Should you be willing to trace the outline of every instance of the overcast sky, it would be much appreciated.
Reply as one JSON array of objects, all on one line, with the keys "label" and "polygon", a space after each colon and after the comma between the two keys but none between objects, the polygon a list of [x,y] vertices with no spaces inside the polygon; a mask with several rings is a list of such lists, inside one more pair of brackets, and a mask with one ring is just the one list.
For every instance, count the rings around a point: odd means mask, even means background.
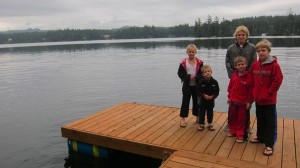
[{"label": "overcast sky", "polygon": [[0,31],[33,28],[39,28],[45,30],[63,29],[67,28],[76,29],[104,29],[119,28],[125,26],[142,26],[146,25],[163,26],[173,26],[187,23],[193,26],[196,19],[200,18],[202,22],[206,21],[208,14],[213,18],[218,17],[220,21],[224,18],[228,20],[236,18],[256,16],[264,16],[287,15],[290,9],[296,14],[300,14],[300,0],[251,0],[247,1],[237,0],[153,0],[65,0],[0,0]]}]

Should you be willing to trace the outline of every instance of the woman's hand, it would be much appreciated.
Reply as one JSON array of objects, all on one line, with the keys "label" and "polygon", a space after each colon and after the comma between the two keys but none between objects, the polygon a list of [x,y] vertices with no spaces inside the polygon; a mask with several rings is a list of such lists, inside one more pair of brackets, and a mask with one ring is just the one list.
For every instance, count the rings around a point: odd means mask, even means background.
[{"label": "woman's hand", "polygon": [[230,99],[228,99],[227,102],[228,105],[232,104],[231,103]]}]

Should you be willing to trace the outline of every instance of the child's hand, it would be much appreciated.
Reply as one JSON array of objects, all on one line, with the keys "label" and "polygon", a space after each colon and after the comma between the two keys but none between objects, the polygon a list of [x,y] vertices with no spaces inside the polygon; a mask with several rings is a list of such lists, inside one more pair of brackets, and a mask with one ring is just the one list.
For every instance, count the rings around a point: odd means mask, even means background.
[{"label": "child's hand", "polygon": [[213,96],[210,96],[206,94],[204,94],[204,99],[207,100],[212,100],[213,98]]},{"label": "child's hand", "polygon": [[248,103],[246,104],[246,108],[247,110],[251,109],[251,105],[253,104]]}]

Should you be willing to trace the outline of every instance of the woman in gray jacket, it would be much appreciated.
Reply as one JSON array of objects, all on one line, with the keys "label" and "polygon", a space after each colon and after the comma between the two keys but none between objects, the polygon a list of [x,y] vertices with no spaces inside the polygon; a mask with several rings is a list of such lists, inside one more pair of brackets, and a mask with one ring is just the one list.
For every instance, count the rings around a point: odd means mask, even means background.
[{"label": "woman in gray jacket", "polygon": [[[229,80],[233,74],[234,70],[234,61],[235,57],[240,56],[244,56],[246,59],[248,64],[246,70],[250,70],[252,63],[256,61],[257,59],[256,49],[254,44],[248,42],[249,32],[248,28],[246,26],[242,25],[237,27],[233,35],[235,38],[235,43],[232,44],[228,47],[225,60],[225,63]],[[228,131],[229,129],[228,124],[224,127],[224,131]],[[250,115],[250,111],[248,111],[248,115]],[[228,117],[228,122],[230,122],[229,119]],[[250,133],[252,132],[250,128]],[[228,112],[230,111],[228,108]]]},{"label": "woman in gray jacket", "polygon": [[254,44],[248,42],[249,32],[248,28],[247,27],[242,25],[237,27],[234,34],[233,34],[235,38],[235,43],[230,45],[227,50],[225,62],[226,63],[226,67],[229,79],[230,79],[234,71],[234,58],[238,56],[242,56],[246,57],[248,65],[247,67],[248,69],[247,70],[251,67],[252,63],[256,61],[257,59],[256,49]]}]

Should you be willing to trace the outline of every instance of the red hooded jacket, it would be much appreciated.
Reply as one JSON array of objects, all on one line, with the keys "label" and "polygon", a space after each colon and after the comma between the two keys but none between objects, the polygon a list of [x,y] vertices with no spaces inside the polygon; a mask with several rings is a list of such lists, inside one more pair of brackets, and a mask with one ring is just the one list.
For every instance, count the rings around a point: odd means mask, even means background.
[{"label": "red hooded jacket", "polygon": [[228,99],[236,103],[243,104],[250,103],[252,102],[251,97],[251,86],[252,82],[251,75],[246,71],[241,75],[239,76],[238,72],[236,69],[230,80],[228,87]]},{"label": "red hooded jacket", "polygon": [[273,56],[269,56],[266,61],[262,62],[259,60],[253,63],[252,68],[251,66],[252,81],[253,79],[252,88],[252,95],[254,100],[257,104],[262,105],[276,104],[277,100],[277,93],[282,83],[283,79],[283,75],[280,67],[277,61],[277,58]]}]

